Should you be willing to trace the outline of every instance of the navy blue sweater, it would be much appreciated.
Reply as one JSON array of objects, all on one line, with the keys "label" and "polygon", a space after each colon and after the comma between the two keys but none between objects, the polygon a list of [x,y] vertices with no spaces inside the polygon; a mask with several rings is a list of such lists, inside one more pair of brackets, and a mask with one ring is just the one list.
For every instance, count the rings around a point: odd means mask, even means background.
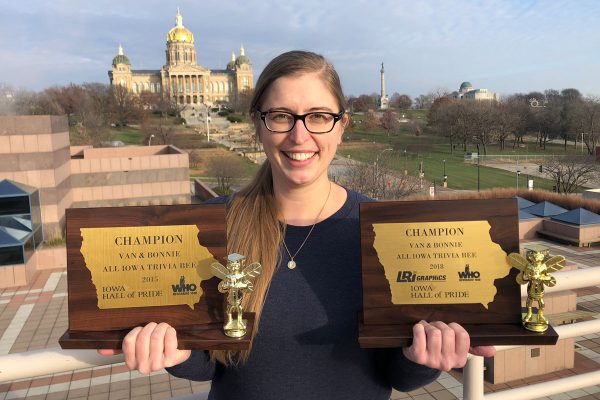
[{"label": "navy blue sweater", "polygon": [[[348,189],[347,200],[341,209],[329,218],[317,224],[304,246],[295,258],[298,266],[293,270],[287,269],[288,255],[283,249],[281,261],[273,277],[249,360],[243,366],[231,367],[211,363],[205,351],[193,351],[188,361],[167,370],[171,375],[192,380],[213,380],[209,399],[248,400],[295,399],[314,400],[354,399],[389,400],[392,387],[402,391],[409,391],[430,383],[439,376],[439,371],[416,364],[406,359],[400,349],[361,349],[358,343],[358,318],[362,305],[361,261],[360,254],[359,202],[372,200]],[[311,228],[287,225],[285,240],[290,252],[295,253]]]}]

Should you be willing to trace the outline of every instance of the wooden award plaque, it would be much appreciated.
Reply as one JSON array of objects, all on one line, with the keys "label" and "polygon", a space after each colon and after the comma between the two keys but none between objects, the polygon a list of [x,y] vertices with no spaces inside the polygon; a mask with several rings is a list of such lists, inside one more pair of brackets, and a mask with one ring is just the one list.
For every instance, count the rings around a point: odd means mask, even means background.
[{"label": "wooden award plaque", "polygon": [[167,322],[177,330],[179,349],[212,349],[239,350],[249,348],[254,318],[254,313],[245,313],[244,317],[248,322],[248,331],[243,338],[228,338],[223,332],[224,310],[224,295],[218,292],[217,286],[220,280],[212,275],[210,266],[214,261],[223,262],[226,256],[225,204],[90,208],[66,209],[68,303],[69,330],[59,339],[60,347],[68,349],[119,349],[124,336],[133,328],[152,322]]},{"label": "wooden award plaque", "polygon": [[551,326],[544,334],[527,331],[522,325],[520,286],[515,279],[519,271],[508,264],[506,255],[519,251],[517,202],[513,199],[479,200],[402,201],[363,203],[360,206],[361,243],[363,283],[363,308],[362,323],[359,329],[359,342],[362,347],[400,347],[410,345],[412,338],[412,325],[421,320],[459,323],[469,332],[472,345],[538,345],[555,344],[558,336]]}]

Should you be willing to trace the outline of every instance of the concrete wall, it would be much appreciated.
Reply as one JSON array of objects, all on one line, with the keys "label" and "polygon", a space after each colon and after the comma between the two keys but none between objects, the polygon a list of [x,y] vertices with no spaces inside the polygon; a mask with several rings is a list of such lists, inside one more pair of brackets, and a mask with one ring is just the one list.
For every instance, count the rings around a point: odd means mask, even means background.
[{"label": "concrete wall", "polygon": [[40,194],[41,214],[45,239],[60,236],[64,225],[64,210],[71,205],[70,178],[70,159],[68,123],[66,116],[0,116],[0,179],[7,179],[37,188]]},{"label": "concrete wall", "polygon": [[543,218],[535,218],[533,219],[519,220],[519,240],[528,239],[534,239],[537,235],[537,231],[542,228],[542,224]]},{"label": "concrete wall", "polygon": [[75,158],[71,160],[71,168],[72,172],[71,181],[74,207],[88,207],[173,204],[185,204],[190,202],[189,166],[188,154],[172,146],[142,146],[138,147],[110,148],[86,148],[82,150],[83,158]]}]

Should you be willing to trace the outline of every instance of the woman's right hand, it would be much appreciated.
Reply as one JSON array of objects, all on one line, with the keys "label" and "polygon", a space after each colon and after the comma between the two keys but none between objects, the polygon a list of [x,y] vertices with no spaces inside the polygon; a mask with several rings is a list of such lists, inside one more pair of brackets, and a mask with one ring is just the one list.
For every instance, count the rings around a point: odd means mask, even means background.
[{"label": "woman's right hand", "polygon": [[[166,323],[157,324],[152,322],[143,327],[136,327],[129,332],[124,339],[122,345],[122,349],[127,367],[131,370],[137,369],[140,373],[147,374],[151,372],[174,366],[184,362],[191,356],[191,350],[179,350],[177,347],[177,334],[175,329]],[[115,354],[115,350],[97,350],[101,355],[111,355]]]}]

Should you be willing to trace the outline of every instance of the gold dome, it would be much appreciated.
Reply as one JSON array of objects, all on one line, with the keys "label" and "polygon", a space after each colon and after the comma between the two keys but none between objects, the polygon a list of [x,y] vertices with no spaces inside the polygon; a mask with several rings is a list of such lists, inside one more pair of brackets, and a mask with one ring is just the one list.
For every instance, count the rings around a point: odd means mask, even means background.
[{"label": "gold dome", "polygon": [[194,43],[194,38],[193,34],[189,30],[182,26],[177,26],[168,31],[167,38],[168,42],[179,42]]},{"label": "gold dome", "polygon": [[180,12],[178,8],[176,16],[176,26],[169,30],[167,37],[167,42],[182,42],[194,44],[194,37],[191,31],[184,27],[182,23],[182,17]]}]

